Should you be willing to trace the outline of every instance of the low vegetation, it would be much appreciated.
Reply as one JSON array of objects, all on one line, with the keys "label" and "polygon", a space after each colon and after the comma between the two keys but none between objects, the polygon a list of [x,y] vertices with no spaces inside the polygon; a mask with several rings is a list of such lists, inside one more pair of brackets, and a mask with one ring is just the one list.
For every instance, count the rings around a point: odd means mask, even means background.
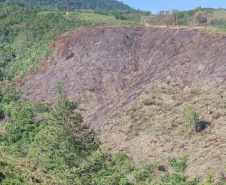
[{"label": "low vegetation", "polygon": [[[168,169],[169,172],[175,172],[194,177],[197,177],[197,181],[213,181],[218,182],[223,185],[225,181],[224,172],[224,168],[225,161],[222,155],[226,152],[224,147],[225,117],[223,112],[224,108],[224,91],[221,89],[216,90],[214,84],[202,85],[184,88],[181,85],[173,83],[169,84],[156,82],[149,85],[136,100],[131,105],[121,109],[119,115],[113,118],[102,130],[100,137],[104,147],[110,151],[124,151],[128,153],[130,157],[137,161],[142,161],[146,160],[153,161],[160,161],[161,165],[169,166],[161,169]],[[212,174],[211,180],[206,177],[210,174]]]},{"label": "low vegetation", "polygon": [[94,184],[99,185],[110,184],[114,185],[151,184],[155,184],[164,185],[173,184],[194,185],[198,184],[196,180],[192,181],[182,174],[186,167],[186,158],[182,158],[180,162],[173,158],[169,162],[169,167],[173,168],[174,172],[169,172],[167,168],[162,166],[158,163],[150,163],[146,162],[136,165],[123,153],[110,154],[101,149],[99,140],[97,134],[87,126],[83,124],[81,115],[77,108],[77,104],[71,102],[66,99],[61,99],[54,108],[47,104],[32,104],[28,102],[17,101],[13,102],[9,105],[3,105],[3,109],[7,118],[7,123],[2,126],[3,132],[0,136],[1,149],[0,172],[0,181],[2,185],[13,184],[86,184]]},{"label": "low vegetation", "polygon": [[[110,185],[171,185],[175,184],[184,185],[224,185],[219,179],[215,181],[213,176],[209,174],[205,183],[187,176],[184,171],[190,166],[188,157],[176,158],[169,159],[164,165],[156,160],[149,161],[145,160],[136,163],[124,152],[109,153],[103,147],[99,139],[100,135],[83,123],[83,118],[79,109],[79,105],[66,99],[61,84],[56,89],[60,99],[54,104],[43,103],[35,104],[26,100],[17,90],[24,80],[47,65],[53,52],[52,44],[58,36],[68,31],[90,26],[111,25],[140,25],[151,19],[151,23],[156,24],[156,18],[148,12],[136,11],[120,2],[113,1],[114,6],[110,6],[109,1],[99,1],[95,3],[87,0],[84,4],[79,1],[65,3],[53,1],[26,1],[22,3],[16,0],[11,1],[0,1],[0,85],[0,184],[5,185],[53,184]],[[148,127],[146,113],[141,111],[140,104],[126,113],[126,123],[130,123],[129,132],[135,132],[126,136],[128,140],[139,135],[140,131]],[[178,127],[189,134],[198,134],[197,127],[202,129],[207,125],[197,108],[189,107],[180,115],[186,118],[188,127]],[[163,11],[159,18],[162,24],[187,24],[188,18],[195,15],[199,11],[179,12],[175,10],[171,13]],[[199,24],[207,21],[210,25],[221,25],[222,30],[226,29],[222,19],[217,13],[213,12],[213,20],[201,20]],[[151,107],[152,112],[158,112],[159,106],[169,107],[158,102],[158,97],[152,97],[151,101],[147,100],[144,104]],[[217,110],[224,110],[226,105],[222,104]],[[159,122],[156,131],[164,126]],[[173,107],[179,107],[182,102],[177,102]],[[216,119],[221,115],[214,111]],[[86,11],[82,9],[91,9]]]},{"label": "low vegetation", "polygon": [[65,10],[65,9],[69,10],[78,9],[98,9],[111,11],[114,10],[128,10],[132,11],[133,9],[127,5],[121,2],[115,1],[117,0],[107,1],[101,0],[95,1],[87,0],[83,2],[84,1],[78,0],[71,1],[69,0],[62,0],[64,1],[56,0],[26,0],[22,1],[18,0],[10,0],[12,1],[6,0],[1,0],[4,2],[8,5],[10,5],[19,4],[20,6],[35,7],[53,8],[57,8],[61,10]]},{"label": "low vegetation", "polygon": [[1,69],[0,78],[2,80],[8,80],[18,82],[25,77],[33,73],[37,70],[37,65],[40,60],[45,64],[53,51],[51,45],[56,37],[63,33],[73,29],[74,30],[82,27],[104,25],[132,25],[137,24],[133,21],[123,21],[115,19],[114,16],[100,15],[87,13],[73,12],[67,15],[62,11],[45,11],[33,8],[26,8],[18,6],[8,6],[0,4],[0,15],[1,19],[0,26],[0,65]]},{"label": "low vegetation", "polygon": [[149,25],[156,25],[175,26],[182,26],[201,27],[209,28],[212,30],[221,32],[225,32],[226,24],[226,10],[224,9],[219,9],[205,8],[197,7],[196,9],[185,11],[171,10],[173,11],[161,11],[155,15],[144,16],[142,21]]}]

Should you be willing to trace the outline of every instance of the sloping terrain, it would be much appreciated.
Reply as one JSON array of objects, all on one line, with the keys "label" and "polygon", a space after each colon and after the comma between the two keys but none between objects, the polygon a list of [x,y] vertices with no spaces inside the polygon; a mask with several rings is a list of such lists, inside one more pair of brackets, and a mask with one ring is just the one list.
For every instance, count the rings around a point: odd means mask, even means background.
[{"label": "sloping terrain", "polygon": [[[120,2],[116,0],[72,0],[74,1],[66,0],[22,0],[24,1],[18,0],[12,0],[13,4],[14,3],[24,4],[25,6],[34,7],[43,7],[54,8],[58,7],[60,9],[97,9],[114,11],[117,10],[133,10],[132,8],[122,2]],[[3,0],[3,2],[7,2],[4,0]]]},{"label": "sloping terrain", "polygon": [[[39,72],[24,84],[21,89],[26,98],[34,102],[55,102],[61,96],[66,95],[69,99],[81,103],[80,108],[85,111],[86,121],[96,128],[101,128],[101,141],[106,149],[113,152],[126,151],[135,161],[150,160],[157,160],[164,164],[174,157],[178,159],[184,156],[188,156],[188,167],[185,172],[191,177],[202,179],[209,173],[214,174],[216,178],[224,181],[226,176],[226,152],[225,148],[226,139],[225,135],[226,125],[225,102],[226,102],[224,89],[225,85],[226,53],[226,37],[223,35],[205,32],[197,29],[191,29],[141,28],[137,27],[131,28],[114,27],[104,28],[98,27],[68,33],[59,37],[53,44],[55,51],[52,59],[42,66],[43,70]],[[186,112],[191,105],[197,107],[200,112],[200,118],[207,126],[198,133],[191,133],[187,125]]]},{"label": "sloping terrain", "polygon": [[[34,102],[54,102],[61,96],[66,96],[71,100],[79,102],[81,110],[84,110],[85,120],[97,129],[101,128],[100,138],[104,147],[111,152],[125,151],[136,161],[149,160],[167,164],[169,160],[174,157],[178,159],[184,156],[188,157],[188,167],[184,173],[193,178],[203,179],[207,174],[212,173],[217,180],[226,181],[226,138],[225,134],[226,128],[226,116],[225,111],[226,95],[224,90],[225,86],[226,52],[226,36],[218,34],[205,32],[197,29],[177,29],[128,27],[110,27],[106,28],[98,27],[68,33],[57,38],[53,45],[55,51],[52,59],[42,65],[42,71],[37,71],[36,75],[30,78],[21,88],[26,98]],[[191,132],[187,122],[186,113],[192,105],[199,110],[200,121],[205,125],[203,129],[197,132]]]},{"label": "sloping terrain", "polygon": [[106,123],[108,119],[117,114],[118,109],[129,103],[137,97],[151,81],[157,81],[180,82],[185,86],[194,83],[206,83],[218,78],[225,78],[226,58],[226,37],[222,35],[204,32],[200,30],[194,29],[138,28],[129,28],[116,27],[114,28],[92,28],[68,33],[58,38],[54,43],[55,53],[52,59],[44,66],[42,72],[39,72],[24,84],[21,88],[27,98],[34,102],[43,102],[41,101],[55,102],[59,97],[56,92],[58,85],[63,84],[62,88],[69,99],[84,104],[84,108],[88,111],[90,116],[85,117],[87,121],[91,122],[94,127],[99,128]]},{"label": "sloping terrain", "polygon": [[[104,148],[112,152],[124,151],[130,155],[136,162],[141,161],[159,161],[166,166],[169,160],[173,158],[179,159],[186,155],[188,159],[187,167],[184,173],[189,176],[203,181],[208,174],[213,174],[216,179],[226,182],[226,118],[226,94],[224,89],[217,88],[223,81],[217,82],[183,87],[181,83],[173,83],[169,84],[161,82],[157,82],[150,84],[134,103],[126,108],[122,109],[120,114],[114,118],[106,125],[101,129],[101,138]],[[207,125],[201,130],[195,133],[190,131],[186,114],[193,109],[198,109],[201,121]]]}]

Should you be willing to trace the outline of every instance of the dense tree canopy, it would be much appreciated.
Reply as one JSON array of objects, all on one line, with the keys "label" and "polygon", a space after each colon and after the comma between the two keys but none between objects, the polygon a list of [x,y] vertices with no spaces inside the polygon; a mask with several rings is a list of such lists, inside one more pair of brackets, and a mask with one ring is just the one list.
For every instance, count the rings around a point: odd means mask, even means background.
[{"label": "dense tree canopy", "polygon": [[[117,10],[132,10],[132,8],[125,4],[121,2],[114,0],[22,0],[10,0],[12,1],[7,1],[10,5],[10,2],[18,3],[22,4],[26,6],[33,7],[49,7],[63,9],[98,9],[114,11]],[[2,0],[5,1],[7,0]]]}]

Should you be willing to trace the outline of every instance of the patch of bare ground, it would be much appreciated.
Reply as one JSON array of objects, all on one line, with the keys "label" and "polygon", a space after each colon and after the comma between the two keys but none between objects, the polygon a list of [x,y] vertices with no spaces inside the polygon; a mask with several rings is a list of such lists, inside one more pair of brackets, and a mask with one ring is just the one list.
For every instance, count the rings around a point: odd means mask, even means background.
[{"label": "patch of bare ground", "polygon": [[[185,85],[195,83],[205,83],[215,78],[225,78],[226,60],[226,37],[222,35],[209,33],[196,29],[180,29],[129,27],[99,27],[67,33],[57,38],[53,45],[55,52],[51,59],[46,66],[42,62],[43,68],[21,86],[21,90],[29,100],[36,102],[48,101],[49,102],[55,102],[58,98],[57,93],[55,93],[57,84],[64,84],[63,86],[68,98],[81,104],[85,104],[85,108],[90,110],[89,114],[86,118],[94,127],[99,128],[106,123],[108,119],[115,115],[119,109],[136,98],[146,85],[155,80],[166,81],[178,81]],[[87,105],[87,97],[93,106]]]},{"label": "patch of bare ground", "polygon": [[[153,160],[159,160],[165,163],[172,157],[178,158],[186,155],[188,159],[188,167],[185,172],[192,177],[203,178],[209,173],[213,173],[218,180],[226,175],[226,112],[225,82],[226,76],[226,36],[197,29],[181,28],[170,29],[166,28],[118,27],[99,27],[67,33],[57,38],[53,45],[55,49],[54,54],[47,64],[43,64],[42,70],[25,82],[20,88],[26,98],[34,102],[55,102],[59,97],[56,91],[61,83],[61,89],[70,100],[79,102],[81,110],[84,111],[85,121],[97,129],[101,129],[101,139],[104,147],[111,151],[126,151],[137,161],[148,159]],[[185,119],[184,112],[191,105],[198,107],[201,111],[201,118],[208,126],[200,132],[190,133]]]}]

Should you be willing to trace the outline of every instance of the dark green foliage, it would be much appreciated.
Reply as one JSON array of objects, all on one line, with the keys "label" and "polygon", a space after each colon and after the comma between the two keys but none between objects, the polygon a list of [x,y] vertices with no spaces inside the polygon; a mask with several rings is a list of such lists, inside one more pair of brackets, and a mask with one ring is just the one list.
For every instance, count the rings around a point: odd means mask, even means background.
[{"label": "dark green foliage", "polygon": [[[149,164],[145,160],[144,164],[135,165],[129,157],[124,153],[109,154],[101,150],[97,134],[84,123],[81,114],[77,111],[78,105],[65,99],[65,92],[63,92],[63,84],[60,84],[56,89],[60,96],[60,100],[54,108],[49,104],[35,104],[25,101],[15,89],[16,85],[25,77],[34,73],[36,64],[41,60],[46,61],[50,56],[52,52],[51,45],[57,36],[72,29],[92,25],[95,21],[87,19],[82,19],[83,14],[76,11],[67,16],[64,11],[76,8],[83,9],[95,9],[95,13],[99,14],[112,16],[112,13],[101,9],[112,10],[116,18],[120,20],[139,20],[141,15],[145,14],[149,16],[150,12],[135,11],[122,3],[111,0],[101,0],[93,1],[89,0],[79,1],[73,1],[68,0],[62,1],[43,0],[31,1],[26,0],[22,2],[16,0],[12,1],[3,1],[6,3],[0,3],[0,79],[1,83],[0,100],[0,117],[1,121],[0,130],[0,184],[7,185],[47,184],[110,185],[133,185],[138,184],[147,185],[151,184],[168,185],[197,185],[195,181],[190,182],[187,177],[183,176],[178,172],[183,172],[186,167],[186,158],[179,161],[172,159],[169,164],[177,173],[172,174],[168,174],[167,170],[160,171],[154,164]],[[48,11],[44,11],[33,6],[47,7]],[[214,184],[211,177],[206,184]],[[63,10],[61,11],[53,10],[49,11],[49,9],[57,8]],[[28,8],[29,5],[34,8]]]},{"label": "dark green foliage", "polygon": [[[66,99],[62,99],[57,104],[53,110],[48,104],[32,104],[28,102],[19,101],[3,104],[4,113],[8,120],[8,124],[5,125],[5,132],[1,134],[0,146],[8,146],[6,147],[0,147],[0,179],[3,184],[30,184],[30,172],[38,174],[35,181],[38,184],[43,184],[41,179],[46,178],[45,175],[49,178],[53,176],[56,182],[63,184],[86,184],[103,185],[107,184],[118,185],[133,185],[138,184],[147,185],[151,184],[168,185],[174,184],[185,185],[197,185],[197,181],[188,181],[187,177],[177,173],[170,174],[166,171],[158,171],[158,165],[150,164],[146,162],[139,165],[134,164],[125,153],[108,154],[100,150],[97,135],[88,127],[83,124],[81,116],[77,110],[77,104],[69,101]],[[178,161],[174,159],[170,160],[169,165],[177,172],[183,172],[186,167],[186,163],[187,159],[185,157]],[[22,165],[14,160],[19,158],[22,161],[27,161]],[[27,167],[28,160],[30,164]]]},{"label": "dark green foliage", "polygon": [[121,14],[123,13],[118,12],[114,12],[113,15],[114,15],[116,19],[122,20],[126,20],[127,18],[123,15]]},{"label": "dark green foliage", "polygon": [[14,88],[11,87],[6,85],[2,90],[0,101],[1,115],[1,119],[5,119],[5,123],[4,127],[6,132],[1,138],[4,142],[5,144],[10,145],[16,143],[31,143],[33,140],[34,136],[39,130],[40,123],[36,120],[36,117],[45,112],[46,112],[50,111],[49,106],[50,105],[44,104],[38,106],[31,104],[33,103],[27,102],[19,101],[20,96],[18,92],[16,92]]},{"label": "dark green foliage", "polygon": [[187,181],[187,179],[188,177],[178,174],[174,173],[176,174],[172,174],[166,177],[166,179],[165,179],[163,184],[166,185],[196,185],[199,184],[195,181],[191,182]]},{"label": "dark green foliage", "polygon": [[37,63],[41,57],[45,59],[51,54],[51,49],[50,44],[59,34],[68,30],[72,27],[77,27],[83,24],[75,20],[66,19],[62,13],[48,13],[43,15],[39,15],[40,11],[34,9],[30,9],[18,7],[11,7],[3,9],[2,9],[4,17],[1,18],[0,27],[0,60],[1,74],[0,78],[9,80],[13,79],[16,75],[20,75],[18,77],[22,78],[33,72],[26,69],[29,65]]},{"label": "dark green foliage", "polygon": [[187,25],[189,21],[189,19],[197,12],[196,8],[195,10],[184,11],[179,13],[178,22],[179,25]]},{"label": "dark green foliage", "polygon": [[2,183],[5,178],[5,176],[1,171],[0,173],[0,183]]},{"label": "dark green foliage", "polygon": [[13,106],[14,107],[5,107],[6,114],[8,114],[9,118],[9,123],[6,124],[5,127],[7,133],[6,138],[8,144],[9,142],[9,144],[17,142],[23,139],[24,143],[25,141],[29,141],[32,136],[29,135],[32,133],[33,133],[36,127],[35,123],[33,122],[34,114],[32,107],[29,103],[23,104],[23,106],[21,106],[20,101],[18,104]]},{"label": "dark green foliage", "polygon": [[[94,9],[111,10],[111,11],[116,10],[132,10],[132,8],[122,2],[121,2],[114,0],[70,0],[23,0],[23,5],[30,7],[37,7],[56,8],[56,7],[59,8],[61,10],[80,9]],[[12,2],[17,4],[22,2],[20,1],[22,0],[12,0]],[[8,5],[11,5],[11,3],[8,3]]]},{"label": "dark green foliage", "polygon": [[[74,12],[70,12],[70,15],[65,15],[65,11],[55,11],[57,10],[46,11],[36,8],[26,8],[14,5],[15,6],[4,7],[0,8],[0,19],[1,17],[0,26],[0,80],[5,80],[14,81],[17,83],[23,84],[22,78],[34,74],[37,70],[41,70],[41,67],[36,65],[41,61],[44,65],[50,57],[53,49],[52,44],[59,35],[70,30],[97,24],[106,24],[106,22],[100,21],[98,16],[97,20],[83,18],[86,16],[76,11]],[[131,20],[136,20],[129,15],[129,14],[134,12],[129,10],[122,13],[128,15]],[[103,19],[112,19],[112,17],[105,16]],[[134,14],[139,17],[139,14]]]},{"label": "dark green foliage", "polygon": [[196,124],[195,131],[197,132],[201,132],[207,128],[207,127],[211,125],[209,122],[204,121],[200,121]]},{"label": "dark green foliage", "polygon": [[221,18],[219,19],[213,18],[215,19],[213,19],[208,23],[212,26],[226,26],[226,19]]},{"label": "dark green foliage", "polygon": [[182,11],[179,13],[178,22],[181,25],[187,25],[189,21],[198,11],[202,11],[208,13],[214,13],[212,12],[216,9],[209,8],[205,8],[197,7],[198,8],[186,11]]},{"label": "dark green foliage", "polygon": [[[51,158],[52,155],[62,159],[67,166],[70,174],[71,168],[77,166],[88,156],[94,151],[98,150],[99,144],[94,131],[90,130],[86,125],[82,124],[82,119],[81,115],[74,110],[77,106],[76,104],[69,101],[65,99],[59,101],[54,110],[51,117],[52,127],[47,127],[48,130],[44,130],[44,135],[40,138],[39,142],[44,151],[45,150],[52,149],[47,155]],[[44,136],[46,141],[42,141]]]},{"label": "dark green foliage", "polygon": [[1,74],[0,78],[3,79],[12,80],[16,76],[18,78],[22,78],[32,73],[34,69],[30,68],[30,70],[26,69],[30,65],[35,65],[39,62],[40,58],[46,59],[51,55],[51,50],[50,44],[59,34],[69,30],[69,29],[73,27],[75,28],[86,24],[85,22],[79,22],[79,20],[73,19],[69,19],[65,18],[63,13],[53,13],[41,14],[41,12],[35,9],[30,9],[18,7],[10,7],[6,13],[5,17],[1,20],[0,25],[0,60]]},{"label": "dark green foliage", "polygon": [[169,166],[173,168],[175,171],[176,172],[182,172],[186,169],[187,165],[186,162],[187,164],[187,157],[183,157],[182,159],[178,161],[174,158],[169,161]]}]

